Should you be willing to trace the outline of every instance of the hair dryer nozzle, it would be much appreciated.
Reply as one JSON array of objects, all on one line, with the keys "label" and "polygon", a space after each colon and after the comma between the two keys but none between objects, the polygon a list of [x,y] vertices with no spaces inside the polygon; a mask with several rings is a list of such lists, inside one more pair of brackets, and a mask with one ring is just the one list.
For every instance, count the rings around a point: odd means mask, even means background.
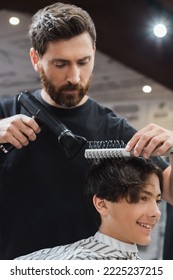
[{"label": "hair dryer nozzle", "polygon": [[63,146],[66,153],[69,159],[73,159],[84,145],[86,144],[87,140],[83,137],[76,135],[72,134],[69,130],[65,133],[64,133],[58,137],[60,144]]}]

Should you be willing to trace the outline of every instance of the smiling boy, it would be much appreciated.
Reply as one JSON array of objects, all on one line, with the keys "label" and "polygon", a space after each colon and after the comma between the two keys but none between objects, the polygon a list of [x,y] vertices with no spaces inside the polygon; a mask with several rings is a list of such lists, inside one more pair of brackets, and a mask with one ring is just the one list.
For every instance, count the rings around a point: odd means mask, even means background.
[{"label": "smiling boy", "polygon": [[[137,159],[132,158],[122,161],[112,162],[106,163],[104,162],[93,168],[93,174],[91,173],[89,178],[88,187],[91,186],[90,191],[92,196],[94,194],[93,202],[95,207],[100,215],[101,219],[101,224],[99,230],[100,232],[119,240],[129,244],[134,244],[147,245],[151,239],[151,233],[154,227],[157,223],[160,217],[160,211],[158,206],[161,201],[162,183],[162,178],[159,169],[154,166],[151,160]],[[92,187],[95,181],[99,188],[96,186]]]},{"label": "smiling boy", "polygon": [[106,160],[95,163],[90,167],[86,180],[86,195],[94,215],[97,220],[99,229],[94,236],[80,240],[74,243],[62,246],[40,250],[35,252],[18,258],[19,259],[76,259],[80,260],[117,259],[125,260],[130,259],[139,259],[137,245],[148,245],[151,239],[151,232],[159,220],[160,216],[159,204],[161,201],[161,195],[163,187],[163,179],[161,169],[157,167],[153,161],[149,159],[137,158],[125,158],[122,160]]}]

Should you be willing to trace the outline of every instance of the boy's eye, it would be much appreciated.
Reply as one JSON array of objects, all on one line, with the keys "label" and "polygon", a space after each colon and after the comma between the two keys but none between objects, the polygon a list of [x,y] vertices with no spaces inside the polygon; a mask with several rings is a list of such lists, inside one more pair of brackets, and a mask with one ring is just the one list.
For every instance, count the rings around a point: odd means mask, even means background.
[{"label": "boy's eye", "polygon": [[159,199],[156,201],[158,205],[161,204],[162,200],[160,199]]},{"label": "boy's eye", "polygon": [[139,200],[146,201],[147,201],[148,197],[144,196],[143,196],[139,198],[141,199]]}]

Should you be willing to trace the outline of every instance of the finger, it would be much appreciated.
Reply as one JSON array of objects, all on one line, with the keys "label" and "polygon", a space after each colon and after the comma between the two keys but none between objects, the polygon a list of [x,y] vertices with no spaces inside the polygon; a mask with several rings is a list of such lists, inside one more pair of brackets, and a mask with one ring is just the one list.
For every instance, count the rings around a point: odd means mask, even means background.
[{"label": "finger", "polygon": [[166,140],[161,143],[159,143],[159,144],[154,150],[154,155],[159,156],[164,155],[172,146],[173,148],[173,144],[172,141],[171,141],[167,139],[164,139]]},{"label": "finger", "polygon": [[9,142],[10,143],[17,148],[20,148],[29,144],[29,141],[27,136],[22,132],[14,126],[11,126],[7,133],[6,134],[4,138],[7,143]]},{"label": "finger", "polygon": [[[13,146],[18,149],[21,149],[24,145],[16,138],[12,135],[11,134],[9,140],[4,141],[6,142],[4,143],[9,143]],[[8,139],[8,137],[6,138]]]},{"label": "finger", "polygon": [[[149,154],[160,144],[162,144],[165,140],[169,138],[169,134],[168,131],[159,126],[154,124],[150,124],[137,132],[131,139],[127,144],[127,148],[126,146],[127,151],[134,149],[134,154],[137,156],[139,156],[142,152],[145,147],[145,153]],[[146,148],[147,146],[147,150]]]},{"label": "finger", "polygon": [[[134,150],[133,152],[135,156],[137,156],[141,155],[144,149],[144,148],[148,146],[150,141],[154,135],[152,132],[147,132],[142,135],[141,133],[135,134],[132,138],[128,143],[126,147],[127,151],[129,151],[133,149]],[[152,145],[151,147],[148,148],[152,149]],[[155,145],[154,149],[156,147]]]},{"label": "finger", "polygon": [[[155,132],[151,133],[152,132],[148,133],[139,139],[137,143],[134,148],[134,155],[137,156],[141,155],[145,158],[148,158],[154,151],[154,155],[160,156],[160,155],[164,154],[167,150],[173,146],[173,144],[168,134],[167,133],[163,133],[161,136],[160,134],[155,136]],[[148,141],[148,142],[146,141],[147,139]]]},{"label": "finger", "polygon": [[[19,129],[24,135],[25,136],[31,141],[34,141],[36,138],[36,134],[40,132],[40,128],[36,121],[34,119],[24,115],[22,115],[21,119],[21,123],[19,123]],[[24,137],[19,139],[21,140],[21,142],[25,145],[26,138]]]},{"label": "finger", "polygon": [[[15,147],[20,148],[21,146],[25,146],[28,145],[29,141],[34,141],[36,138],[36,134],[32,128],[26,124],[27,122],[28,124],[30,118],[24,118],[21,115],[14,119],[13,119],[6,129],[4,136],[4,141],[8,142],[15,146]],[[31,119],[34,123],[35,121]],[[31,124],[32,126],[32,122],[30,122]],[[24,121],[23,123],[22,118]],[[26,123],[24,123],[25,121]]]},{"label": "finger", "polygon": [[40,128],[38,124],[35,120],[34,118],[29,117],[25,115],[21,115],[21,118],[22,122],[32,129],[35,133],[39,133],[40,132]]},{"label": "finger", "polygon": [[23,145],[27,145],[27,140],[32,141],[34,141],[36,138],[37,137],[35,132],[28,126],[22,123],[20,129],[16,134],[15,136],[19,139],[20,139],[20,140]]},{"label": "finger", "polygon": [[134,135],[129,141],[126,146],[126,150],[129,151],[131,151],[133,148],[134,150],[134,148],[141,137],[145,135],[146,132],[150,131],[150,129],[147,125],[147,127],[145,127],[134,134]]}]

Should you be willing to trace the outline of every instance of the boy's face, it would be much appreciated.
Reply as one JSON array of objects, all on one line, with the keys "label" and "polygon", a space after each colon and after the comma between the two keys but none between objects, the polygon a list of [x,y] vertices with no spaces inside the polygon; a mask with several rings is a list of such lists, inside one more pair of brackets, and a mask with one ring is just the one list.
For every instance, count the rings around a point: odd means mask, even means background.
[{"label": "boy's face", "polygon": [[136,203],[130,204],[124,199],[117,203],[107,202],[109,213],[106,218],[102,220],[102,228],[104,225],[104,233],[112,237],[124,242],[129,243],[134,243],[142,245],[146,245],[150,242],[151,238],[151,233],[154,227],[157,223],[159,219],[161,214],[158,205],[161,200],[161,193],[160,189],[159,180],[157,176],[154,174],[149,177],[147,186],[144,190],[140,195],[140,200]]}]

